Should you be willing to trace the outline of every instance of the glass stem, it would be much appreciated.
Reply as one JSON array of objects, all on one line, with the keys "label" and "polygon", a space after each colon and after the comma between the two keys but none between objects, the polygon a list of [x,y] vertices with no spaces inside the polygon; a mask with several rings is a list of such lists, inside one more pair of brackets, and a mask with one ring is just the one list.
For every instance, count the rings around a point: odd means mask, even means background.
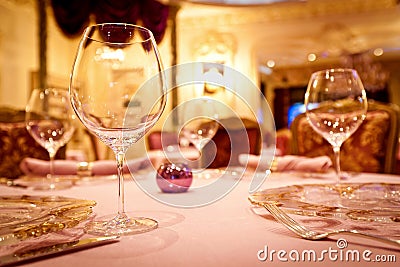
[{"label": "glass stem", "polygon": [[340,159],[340,146],[335,146],[333,147],[334,155],[334,160],[335,170],[337,178],[337,182],[340,183],[341,177]]},{"label": "glass stem", "polygon": [[49,178],[52,178],[54,175],[54,164],[55,154],[53,153],[49,153],[50,161],[50,167],[49,174]]},{"label": "glass stem", "polygon": [[203,155],[203,148],[201,147],[198,149],[199,153],[199,157],[198,161],[197,166],[198,169],[202,169],[203,167],[203,160],[204,162]]},{"label": "glass stem", "polygon": [[125,158],[125,153],[123,152],[117,152],[116,155],[117,165],[118,185],[118,213],[120,216],[125,214],[124,199],[124,185],[123,166]]},{"label": "glass stem", "polygon": [[54,164],[55,159],[56,151],[50,151],[49,154],[50,161],[49,159],[50,166],[49,173],[47,176],[47,178],[50,182],[50,189],[54,189],[55,187],[54,166],[55,162]]}]

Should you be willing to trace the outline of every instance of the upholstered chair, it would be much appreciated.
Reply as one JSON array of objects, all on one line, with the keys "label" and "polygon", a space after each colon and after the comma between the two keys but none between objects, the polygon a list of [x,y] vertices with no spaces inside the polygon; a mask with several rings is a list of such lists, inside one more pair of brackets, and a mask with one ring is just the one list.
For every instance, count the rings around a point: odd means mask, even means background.
[{"label": "upholstered chair", "polygon": [[[202,155],[210,159],[211,163],[206,166],[209,168],[218,168],[230,165],[239,165],[238,156],[242,153],[259,154],[261,147],[261,132],[258,123],[249,119],[230,118],[226,119],[222,119],[216,134],[208,144],[203,148]],[[151,150],[164,148],[169,145],[179,145],[178,134],[173,132],[152,131],[146,136],[147,146]],[[246,141],[247,138],[248,144]]]},{"label": "upholstered chair", "polygon": [[178,135],[177,133],[164,131],[155,130],[147,134],[146,138],[148,149],[153,150],[165,148],[167,146],[173,145],[177,145],[179,144]]},{"label": "upholstered chair", "polygon": [[[7,107],[1,107],[0,110],[0,177],[17,178],[23,174],[19,167],[20,162],[26,157],[39,158],[37,159],[49,160],[49,153],[32,138],[26,129],[25,122],[25,111]],[[65,158],[65,147],[60,148],[56,156],[57,159]]]},{"label": "upholstered chair", "polygon": [[[343,144],[341,150],[341,168],[345,171],[364,172],[393,173],[395,172],[398,149],[399,137],[399,109],[396,105],[378,102],[370,100],[368,103],[368,110],[366,118],[357,131],[347,140]],[[292,136],[291,149],[293,154],[311,157],[326,155],[330,156],[333,161],[333,151],[331,145],[321,136],[311,128],[304,113],[297,116],[292,123],[290,128]]]},{"label": "upholstered chair", "polygon": [[203,155],[206,157],[216,157],[207,168],[216,168],[239,165],[239,161],[238,159],[239,155],[243,153],[259,155],[261,148],[262,137],[259,124],[255,121],[244,118],[243,119],[235,118],[222,119],[216,134],[212,139],[213,143],[209,142],[203,149]]}]

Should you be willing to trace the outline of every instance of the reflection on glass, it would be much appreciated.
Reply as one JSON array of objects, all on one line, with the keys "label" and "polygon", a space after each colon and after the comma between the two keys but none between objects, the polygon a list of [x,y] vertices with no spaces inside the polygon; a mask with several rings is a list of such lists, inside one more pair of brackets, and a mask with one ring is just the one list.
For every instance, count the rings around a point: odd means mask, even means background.
[{"label": "reflection on glass", "polygon": [[367,110],[367,100],[365,91],[362,83],[356,71],[351,69],[331,69],[312,73],[305,96],[306,115],[309,122],[313,129],[326,139],[332,145],[335,159],[334,162],[338,181],[339,183],[341,178],[340,159],[340,149],[342,144],[346,140],[356,131],[363,121],[366,116]]},{"label": "reflection on glass", "polygon": [[157,227],[157,222],[153,219],[127,215],[125,211],[124,194],[124,181],[123,172],[126,150],[145,135],[148,130],[156,123],[164,109],[166,102],[166,88],[161,59],[152,33],[145,28],[129,24],[107,23],[88,27],[83,34],[78,50],[71,77],[70,90],[71,100],[74,110],[83,124],[103,142],[113,150],[115,154],[119,185],[118,190],[118,213],[98,219],[86,226],[86,231],[93,234],[104,235],[128,235],[149,231]]},{"label": "reflection on glass", "polygon": [[[194,145],[200,154],[200,158],[202,157],[201,153],[205,145],[213,138],[217,131],[219,127],[218,121],[218,114],[213,100],[209,98],[205,97],[200,97],[189,101],[182,104],[183,105],[181,117],[180,122],[181,128],[179,136],[180,136],[180,143],[182,144],[188,141]],[[199,164],[202,165],[206,162],[200,160]],[[207,167],[205,166],[197,166],[200,167]]]},{"label": "reflection on glass", "polygon": [[57,180],[54,174],[54,159],[56,154],[60,147],[64,146],[71,138],[75,129],[73,122],[74,115],[70,104],[68,93],[66,89],[49,88],[44,90],[40,89],[34,89],[26,107],[26,127],[31,136],[43,147],[49,152],[50,162],[50,169],[48,175],[43,181],[43,183],[35,185],[33,189],[43,190],[62,189],[71,186],[70,182],[62,182]]}]

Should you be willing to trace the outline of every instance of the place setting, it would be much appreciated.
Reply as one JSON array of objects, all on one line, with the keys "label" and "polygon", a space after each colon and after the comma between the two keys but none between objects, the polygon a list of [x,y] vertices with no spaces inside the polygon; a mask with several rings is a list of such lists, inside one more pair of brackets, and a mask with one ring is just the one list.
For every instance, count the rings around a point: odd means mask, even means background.
[{"label": "place setting", "polygon": [[[321,175],[309,175],[296,172],[290,174],[303,180],[301,184],[295,184],[261,190],[249,195],[248,200],[253,206],[254,213],[266,218],[270,215],[300,237],[312,240],[324,239],[334,234],[353,234],[383,241],[392,245],[400,245],[399,238],[400,208],[400,184],[383,181],[379,179],[375,182],[371,173],[372,181],[358,182],[357,175],[353,176],[343,175],[340,166],[340,148],[343,142],[351,136],[361,124],[367,115],[367,101],[364,89],[356,71],[349,69],[330,69],[317,72],[311,76],[305,98],[306,117],[313,129],[321,135],[332,145],[334,152],[334,159],[333,164],[335,177],[331,175],[321,179]],[[309,183],[306,179],[319,179],[318,183]]]},{"label": "place setting", "polygon": [[346,0],[331,1],[275,0],[238,1],[195,0],[89,1],[9,0],[0,2],[0,43],[1,47],[0,96],[0,266],[158,266],[318,266],[362,266],[396,266],[400,256],[400,79],[397,74],[400,67],[400,10],[398,1]]},{"label": "place setting", "polygon": [[[26,121],[27,129],[31,136],[49,152],[51,162],[32,158],[25,158],[19,166],[26,175],[14,183],[36,191],[35,195],[1,196],[0,205],[3,211],[0,224],[0,240],[1,248],[0,265],[10,264],[56,253],[93,246],[98,244],[116,240],[119,236],[136,234],[150,231],[158,227],[158,222],[154,219],[137,216],[131,217],[126,213],[124,205],[124,175],[146,168],[152,164],[148,157],[130,161],[125,166],[125,153],[130,146],[144,136],[160,117],[166,102],[166,89],[161,63],[153,35],[148,29],[139,26],[121,23],[89,26],[82,37],[72,72],[70,90],[54,89],[34,90],[26,108]],[[98,203],[94,200],[86,200],[60,196],[56,193],[68,194],[66,190],[74,186],[85,177],[110,177],[119,184],[118,198],[119,202],[116,214],[99,218],[92,210]],[[91,162],[83,162],[72,160],[55,160],[56,152],[70,140],[75,128],[77,117],[88,129],[115,152],[116,161],[107,160]],[[137,75],[145,83],[142,87],[129,90],[124,86],[119,87],[108,80],[115,78],[103,76],[104,71],[117,74],[119,70],[135,68],[128,75]],[[119,61],[97,56],[99,52],[110,53],[122,51],[126,58]],[[104,77],[92,84],[88,71],[95,71],[98,77]],[[104,88],[103,94],[93,89],[99,87]],[[115,104],[115,97],[121,100],[121,106]],[[79,239],[84,235],[99,236],[83,239]],[[88,58],[93,64],[88,64]],[[47,192],[54,193],[47,196]],[[81,86],[84,81],[86,86]]]},{"label": "place setting", "polygon": [[[96,204],[94,200],[89,200],[58,196],[34,195],[0,196],[0,205],[2,212],[0,219],[0,266],[12,264],[48,255],[62,252],[74,248],[79,248],[82,246],[80,238],[84,235],[83,225],[94,218],[93,208]],[[95,240],[87,240],[84,242],[90,243],[95,242]]]}]

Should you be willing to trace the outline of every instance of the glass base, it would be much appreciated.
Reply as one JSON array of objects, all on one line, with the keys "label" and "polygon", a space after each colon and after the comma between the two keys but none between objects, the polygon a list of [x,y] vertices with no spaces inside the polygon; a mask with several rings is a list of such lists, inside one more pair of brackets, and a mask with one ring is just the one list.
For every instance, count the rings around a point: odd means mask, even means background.
[{"label": "glass base", "polygon": [[156,229],[158,226],[158,222],[154,219],[142,217],[129,217],[125,214],[111,215],[105,216],[97,218],[92,222],[86,224],[84,229],[86,233],[96,235],[107,236],[111,236],[132,235],[147,232]]},{"label": "glass base", "polygon": [[340,180],[348,180],[354,177],[355,176],[359,175],[361,173],[353,172],[341,171],[340,176]]},{"label": "glass base", "polygon": [[221,170],[217,169],[205,169],[207,168],[200,169],[194,168],[193,170],[192,168],[193,178],[207,179],[218,178],[223,174]]},{"label": "glass base", "polygon": [[61,190],[71,188],[73,185],[71,181],[58,181],[53,183],[49,181],[45,180],[42,182],[31,185],[31,188],[34,190]]}]

